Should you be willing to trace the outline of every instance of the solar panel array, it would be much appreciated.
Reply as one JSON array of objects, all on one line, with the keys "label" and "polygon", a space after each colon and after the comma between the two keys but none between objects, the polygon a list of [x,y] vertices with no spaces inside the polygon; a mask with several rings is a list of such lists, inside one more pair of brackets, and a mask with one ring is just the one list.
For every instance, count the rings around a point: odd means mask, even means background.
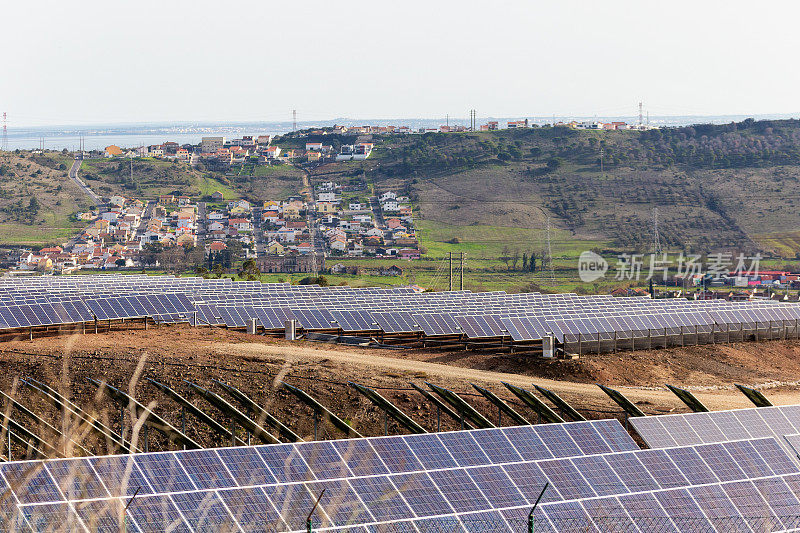
[{"label": "solar panel array", "polygon": [[[696,531],[774,531],[800,527],[800,469],[773,436],[641,450],[616,419],[598,421],[511,427],[441,433],[101,457],[0,464],[0,482],[10,488],[0,502],[7,520],[41,531],[54,524],[73,524],[76,531],[119,531],[118,516],[126,516],[129,531],[305,531],[305,518],[319,495],[326,489],[313,519],[314,531],[475,531],[496,530],[519,531],[546,482],[550,484],[536,513],[536,531],[649,531],[656,518],[664,531],[684,531],[688,519]],[[800,423],[797,409],[784,415]]]},{"label": "solar panel array", "polygon": [[768,407],[699,413],[676,414],[630,418],[630,423],[650,448],[660,448],[679,445],[689,445],[721,442],[730,440],[766,437],[773,437],[790,451],[785,436],[800,433],[800,405]]},{"label": "solar panel array", "polygon": [[687,335],[698,343],[753,337],[768,338],[799,335],[800,305],[793,303],[767,301],[729,302],[721,300],[693,301],[682,299],[653,300],[646,297],[581,296],[574,294],[558,294],[452,291],[419,294],[408,288],[362,288],[277,284],[191,277],[127,275],[0,278],[0,329],[53,324],[151,316],[163,322],[189,321],[194,324],[245,327],[253,317],[266,330],[282,330],[287,320],[296,320],[299,328],[309,331],[324,330],[351,333],[416,334],[430,337],[453,336],[469,339],[509,338],[517,342],[538,341],[550,333],[563,343],[594,344],[598,350],[609,348],[609,344],[644,338],[682,341]]},{"label": "solar panel array", "polygon": [[[572,458],[585,455],[639,450],[637,445],[615,419],[555,425],[527,426],[431,434],[145,454],[0,464],[3,486],[12,488],[8,506],[19,505],[20,514],[6,513],[8,519],[25,520],[37,531],[52,523],[88,523],[102,515],[113,521],[114,511],[139,489],[135,502],[128,509],[133,531],[162,531],[171,525],[179,531],[221,528],[263,531],[265,519],[279,530],[303,530],[304,518],[313,504],[311,498],[326,487],[329,497],[323,501],[316,525],[333,528],[398,520],[413,522],[420,518],[528,504],[537,496],[534,480],[528,479],[530,465],[556,462],[571,465]],[[104,525],[114,529],[111,521]]]}]

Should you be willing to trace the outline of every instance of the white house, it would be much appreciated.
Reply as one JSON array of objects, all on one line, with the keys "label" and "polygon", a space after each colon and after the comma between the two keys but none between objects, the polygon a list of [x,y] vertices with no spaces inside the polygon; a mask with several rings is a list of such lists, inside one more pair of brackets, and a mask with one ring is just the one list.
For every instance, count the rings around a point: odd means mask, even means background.
[{"label": "white house", "polygon": [[230,219],[229,222],[230,226],[235,228],[240,231],[249,231],[253,229],[253,225],[249,220],[241,218],[236,218],[234,219]]},{"label": "white house", "polygon": [[336,203],[340,201],[335,192],[319,192],[317,199],[320,202],[327,202]]},{"label": "white house", "polygon": [[225,229],[225,225],[220,221],[215,221],[210,224],[209,223],[208,230],[211,231],[218,231],[223,230]]},{"label": "white house", "polygon": [[331,240],[330,245],[330,249],[339,251],[343,252],[347,250],[347,242],[346,238],[340,236],[336,236]]},{"label": "white house", "polygon": [[390,212],[394,212],[399,211],[399,206],[396,200],[388,200],[381,203],[381,208],[383,211]]},{"label": "white house", "polygon": [[290,228],[282,227],[277,232],[278,240],[282,242],[295,242],[296,238],[296,230]]},{"label": "white house", "polygon": [[365,208],[363,204],[356,202],[350,202],[349,205],[349,210],[356,211],[361,210]]},{"label": "white house", "polygon": [[397,200],[397,194],[391,191],[387,191],[380,195],[379,200],[381,202],[383,202],[387,200]]}]

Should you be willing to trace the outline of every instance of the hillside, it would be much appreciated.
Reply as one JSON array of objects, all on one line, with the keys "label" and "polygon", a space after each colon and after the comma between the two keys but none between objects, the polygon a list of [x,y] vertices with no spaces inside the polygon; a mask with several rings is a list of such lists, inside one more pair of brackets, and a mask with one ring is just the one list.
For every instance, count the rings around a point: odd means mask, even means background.
[{"label": "hillside", "polygon": [[[318,178],[363,176],[379,190],[399,190],[410,194],[423,220],[440,229],[442,225],[457,227],[475,225],[543,229],[548,215],[566,239],[587,240],[622,250],[648,250],[652,239],[652,209],[657,207],[661,242],[669,249],[703,253],[722,250],[773,252],[792,259],[800,250],[800,212],[794,207],[800,194],[800,120],[746,122],[717,126],[708,125],[649,131],[581,131],[565,128],[537,128],[476,133],[372,136],[377,148],[366,162],[338,164],[335,173],[327,165]],[[603,169],[599,166],[602,149]]]},{"label": "hillside", "polygon": [[185,163],[147,158],[137,158],[132,161],[132,170],[130,160],[88,159],[82,162],[81,177],[103,197],[118,194],[143,198],[153,198],[159,195],[176,193],[199,197],[207,196],[218,190],[224,193],[226,198],[245,197],[252,200],[282,199],[297,192],[302,186],[302,172],[288,165],[266,167],[249,164],[237,167],[232,171],[224,173],[188,167]]},{"label": "hillside", "polygon": [[89,208],[89,202],[85,195],[67,176],[68,169],[72,162],[71,156],[58,153],[48,153],[41,155],[16,154],[11,152],[0,152],[0,245],[16,244],[39,245],[63,242],[82,225],[72,216],[76,213]]}]

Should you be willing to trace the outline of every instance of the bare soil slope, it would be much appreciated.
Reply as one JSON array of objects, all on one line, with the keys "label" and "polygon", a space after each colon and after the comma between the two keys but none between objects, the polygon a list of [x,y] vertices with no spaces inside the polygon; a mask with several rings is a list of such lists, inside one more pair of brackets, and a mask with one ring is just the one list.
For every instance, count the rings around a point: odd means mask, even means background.
[{"label": "bare soil slope", "polygon": [[[458,392],[493,421],[497,410],[476,393],[469,383],[487,387],[505,399],[532,422],[537,418],[502,386],[503,381],[530,389],[533,382],[555,391],[590,418],[620,416],[620,410],[593,384],[599,382],[618,387],[647,413],[686,411],[677,399],[660,385],[666,382],[693,389],[711,409],[749,407],[747,399],[733,388],[734,381],[755,386],[768,384],[767,396],[777,404],[796,403],[800,397],[795,383],[799,368],[800,343],[792,341],[694,347],[586,357],[580,360],[562,361],[483,353],[410,350],[371,350],[302,342],[292,343],[223,330],[181,326],[140,330],[11,341],[0,345],[0,390],[8,392],[59,427],[64,423],[60,413],[19,383],[20,378],[33,377],[62,390],[78,404],[95,409],[113,427],[119,427],[119,409],[100,397],[88,378],[103,380],[135,395],[137,399],[180,428],[180,407],[146,382],[145,376],[169,384],[228,427],[227,417],[191,393],[185,379],[222,394],[214,379],[235,385],[302,436],[313,436],[313,419],[310,411],[278,386],[281,380],[306,390],[365,435],[383,434],[383,414],[346,384],[351,380],[374,388],[431,431],[437,428],[436,410],[407,383],[431,382]],[[204,445],[229,444],[190,417],[186,432]],[[171,446],[151,432],[151,450]],[[336,439],[344,435],[325,425],[322,436]],[[460,424],[443,416],[441,429],[457,429]],[[102,451],[102,444],[90,444],[94,451]],[[389,432],[402,432],[393,422]]]}]

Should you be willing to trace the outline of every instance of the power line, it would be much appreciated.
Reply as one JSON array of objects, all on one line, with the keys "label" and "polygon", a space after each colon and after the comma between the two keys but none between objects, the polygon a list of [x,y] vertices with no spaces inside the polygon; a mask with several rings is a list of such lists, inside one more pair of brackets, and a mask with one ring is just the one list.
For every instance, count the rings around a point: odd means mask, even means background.
[{"label": "power line", "polygon": [[653,207],[652,211],[653,231],[653,254],[657,254],[661,253],[661,249],[659,232],[658,227],[658,207]]},{"label": "power line", "polygon": [[547,247],[547,258],[551,281],[555,282],[554,268],[553,264],[551,244],[551,228],[550,217],[548,214],[547,219],[546,231]]}]

